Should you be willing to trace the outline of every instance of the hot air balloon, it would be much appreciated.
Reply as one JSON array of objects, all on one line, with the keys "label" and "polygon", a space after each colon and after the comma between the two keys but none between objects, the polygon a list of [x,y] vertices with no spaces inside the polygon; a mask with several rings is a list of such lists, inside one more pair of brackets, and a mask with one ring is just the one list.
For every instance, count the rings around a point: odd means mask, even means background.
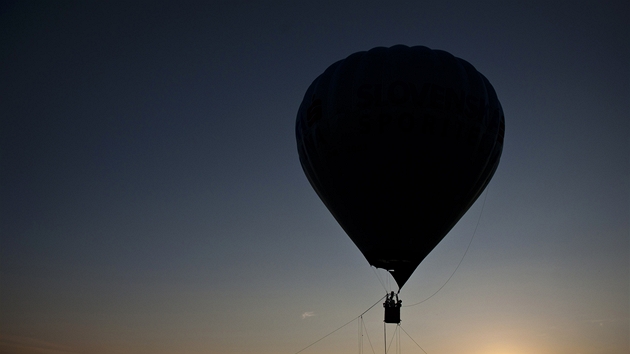
[{"label": "hot air balloon", "polygon": [[382,47],[355,53],[329,66],[309,87],[298,110],[295,129],[300,163],[311,185],[331,213],[371,265],[389,271],[401,289],[422,261],[445,236],[477,199],[489,182],[498,166],[504,139],[504,117],[501,105],[490,82],[469,63],[446,52],[425,47],[397,45],[388,48]]}]

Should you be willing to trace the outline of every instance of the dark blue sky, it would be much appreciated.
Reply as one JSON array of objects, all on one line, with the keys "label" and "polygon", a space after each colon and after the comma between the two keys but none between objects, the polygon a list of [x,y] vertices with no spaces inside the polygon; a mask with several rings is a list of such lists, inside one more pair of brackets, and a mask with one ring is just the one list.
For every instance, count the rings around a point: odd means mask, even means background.
[{"label": "dark blue sky", "polygon": [[[630,172],[630,35],[628,2],[409,2],[345,1],[312,3],[225,1],[197,2],[8,2],[0,8],[0,351],[19,353],[293,353],[354,317],[380,298],[384,291],[375,274],[311,189],[299,166],[294,135],[295,114],[307,87],[328,65],[356,51],[402,43],[443,49],[470,62],[493,83],[506,115],[504,155],[480,212],[485,194],[411,277],[402,294],[406,304],[417,303],[435,292],[457,267],[479,219],[479,227],[463,263],[449,283],[431,300],[403,311],[403,327],[430,353],[622,353],[628,348]],[[356,350],[356,324],[312,349],[310,353]],[[382,315],[377,308],[368,321],[377,349]]]}]

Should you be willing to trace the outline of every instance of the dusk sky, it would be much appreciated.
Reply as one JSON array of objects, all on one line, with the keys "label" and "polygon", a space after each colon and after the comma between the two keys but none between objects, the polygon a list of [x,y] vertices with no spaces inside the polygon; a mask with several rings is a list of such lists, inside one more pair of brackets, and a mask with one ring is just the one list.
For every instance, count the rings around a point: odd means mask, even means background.
[{"label": "dusk sky", "polygon": [[[413,274],[400,293],[404,305],[423,303],[403,308],[399,352],[438,354],[621,354],[629,352],[630,270],[630,11],[629,1],[206,1],[190,2],[0,1],[0,353],[22,354],[189,353],[295,353],[355,318],[395,287],[383,271],[372,268],[313,191],[300,166],[295,139],[295,116],[308,85],[332,63],[353,53],[378,46],[419,45],[445,50],[470,62],[492,82],[504,110],[506,126],[503,154],[495,176],[477,202]],[[307,349],[304,354],[359,352],[358,319]],[[363,353],[383,353],[383,309],[380,303],[364,315]],[[388,342],[397,326],[387,325]]]}]

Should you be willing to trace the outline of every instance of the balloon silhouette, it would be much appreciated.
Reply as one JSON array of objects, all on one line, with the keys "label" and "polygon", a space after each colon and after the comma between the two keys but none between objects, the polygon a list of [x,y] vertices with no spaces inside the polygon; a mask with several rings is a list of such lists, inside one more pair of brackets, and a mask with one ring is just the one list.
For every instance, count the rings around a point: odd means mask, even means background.
[{"label": "balloon silhouette", "polygon": [[353,54],[331,65],[309,87],[299,108],[296,121],[296,139],[301,165],[311,185],[329,210],[371,265],[388,270],[401,289],[420,263],[445,236],[481,194],[497,168],[502,150],[504,135],[504,115],[499,101],[490,82],[469,63],[446,52],[419,46],[410,47],[398,45],[389,48],[379,47]]}]

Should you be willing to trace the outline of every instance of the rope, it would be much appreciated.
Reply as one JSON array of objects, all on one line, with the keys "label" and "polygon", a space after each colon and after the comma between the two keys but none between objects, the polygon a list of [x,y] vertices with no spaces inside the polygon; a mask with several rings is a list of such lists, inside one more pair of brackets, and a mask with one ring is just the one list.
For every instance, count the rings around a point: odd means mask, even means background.
[{"label": "rope", "polygon": [[[398,330],[397,333],[397,350],[398,354],[401,354],[402,352],[401,341],[400,334],[400,330]],[[400,326],[400,324],[397,325]]]},{"label": "rope", "polygon": [[468,245],[462,257],[457,266],[453,272],[442,286],[436,291],[431,295],[423,300],[417,303],[410,305],[402,306],[405,307],[410,307],[418,305],[428,300],[438,293],[450,280],[454,275],[462,263],[471,245],[477,231],[480,221],[485,205],[488,193],[486,190],[481,209],[476,225]]},{"label": "rope", "polygon": [[358,353],[361,354],[362,354],[363,342],[362,321],[363,319],[361,315],[358,320]]},{"label": "rope", "polygon": [[386,324],[387,323],[383,322],[384,334],[384,354],[387,354],[387,346],[386,329]]},{"label": "rope", "polygon": [[[386,348],[385,354],[386,354],[390,351],[391,347],[391,346],[393,342],[396,337],[396,333],[400,324],[398,324],[396,330],[395,330],[391,340],[390,340],[389,344]],[[385,327],[385,322],[384,325]]]},{"label": "rope", "polygon": [[399,324],[400,329],[416,344],[425,354],[429,354],[411,337]]},{"label": "rope", "polygon": [[[365,333],[371,348],[373,353],[375,354],[375,351],[370,339],[369,334],[369,333],[366,326],[365,325],[364,321],[362,320],[363,328],[365,329]],[[362,315],[361,318],[362,319]]]},{"label": "rope", "polygon": [[297,354],[305,350],[310,347],[329,336],[361,317],[375,306],[380,303],[380,301],[384,299],[387,295],[386,295],[381,298],[375,303],[362,313],[358,316],[354,317],[353,319],[329,333],[312,343],[295,353],[296,354]]}]

